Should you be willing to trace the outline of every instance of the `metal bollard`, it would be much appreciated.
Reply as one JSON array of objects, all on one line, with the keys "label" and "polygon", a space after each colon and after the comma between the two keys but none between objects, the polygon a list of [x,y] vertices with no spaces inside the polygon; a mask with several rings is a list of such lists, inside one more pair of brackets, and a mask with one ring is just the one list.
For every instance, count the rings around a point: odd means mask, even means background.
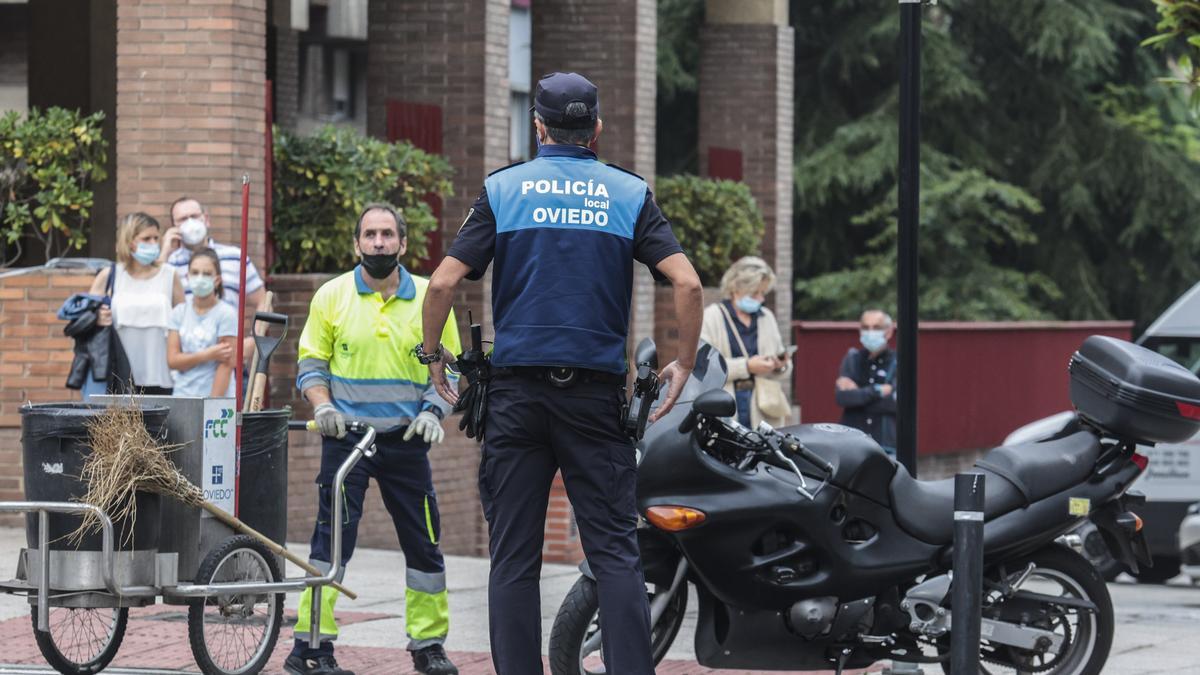
[{"label": "metal bollard", "polygon": [[951,672],[957,674],[980,673],[980,654],[984,521],[985,476],[979,474],[957,474],[955,478],[951,648]]}]

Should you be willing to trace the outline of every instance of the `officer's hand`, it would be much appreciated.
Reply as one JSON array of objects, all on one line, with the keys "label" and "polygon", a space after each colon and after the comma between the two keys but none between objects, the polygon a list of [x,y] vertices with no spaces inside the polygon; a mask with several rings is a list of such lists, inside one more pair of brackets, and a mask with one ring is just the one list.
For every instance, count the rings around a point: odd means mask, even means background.
[{"label": "officer's hand", "polygon": [[431,444],[440,444],[444,438],[444,432],[439,418],[433,413],[429,411],[424,411],[419,414],[409,425],[403,436],[403,440],[408,441],[415,435],[420,434],[424,441]]},{"label": "officer's hand", "polygon": [[673,361],[662,369],[659,374],[660,381],[664,382],[668,388],[666,397],[661,405],[649,418],[649,422],[654,422],[668,413],[673,407],[693,369],[680,365],[678,361]]},{"label": "officer's hand", "polygon": [[453,356],[446,352],[441,360],[428,364],[431,380],[440,396],[453,406],[457,403],[459,397],[456,387],[452,385],[446,375],[446,366],[454,362]]},{"label": "officer's hand", "polygon": [[332,403],[326,402],[317,406],[314,411],[314,417],[320,432],[323,436],[341,439],[346,436],[346,421],[344,415],[335,408]]}]

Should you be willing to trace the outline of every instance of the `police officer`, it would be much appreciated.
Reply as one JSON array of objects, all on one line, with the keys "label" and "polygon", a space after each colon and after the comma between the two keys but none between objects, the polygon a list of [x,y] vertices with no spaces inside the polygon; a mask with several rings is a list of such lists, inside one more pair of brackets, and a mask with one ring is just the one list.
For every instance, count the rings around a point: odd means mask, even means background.
[{"label": "police officer", "polygon": [[[369,423],[378,430],[376,456],[362,459],[346,479],[342,498],[346,506],[341,553],[342,564],[348,562],[355,548],[356,535],[369,478],[374,478],[393,521],[406,562],[405,618],[410,650],[416,671],[433,675],[456,675],[458,671],[445,654],[443,646],[449,624],[444,562],[439,546],[439,517],[428,455],[432,443],[441,443],[444,433],[440,422],[451,409],[431,385],[427,370],[412,354],[421,337],[420,312],[428,281],[412,275],[398,263],[406,248],[406,225],[399,213],[388,204],[369,204],[360,214],[355,232],[355,250],[362,264],[325,284],[316,292],[299,344],[298,386],[314,408],[315,419],[324,438],[319,476],[319,513],[311,542],[311,562],[320,569],[329,570],[332,484],[336,471],[354,446],[346,431],[347,417]],[[284,669],[294,675],[353,675],[337,666],[332,647],[338,631],[333,618],[337,591],[325,586],[321,598],[321,645],[313,650],[308,644],[312,589],[302,594],[293,650]],[[444,317],[435,332],[448,347],[459,348],[453,316]]]},{"label": "police officer", "polygon": [[598,583],[604,660],[609,673],[647,675],[653,672],[647,599],[636,540],[635,450],[620,424],[634,260],[646,264],[657,277],[673,283],[679,324],[679,359],[662,369],[669,392],[655,419],[670,410],[694,365],[702,310],[701,284],[643,179],[618,167],[601,164],[588,147],[602,131],[596,87],[580,74],[554,72],[539,81],[535,95],[535,128],[540,148],[535,159],[491,173],[443,262],[431,278],[424,311],[425,329],[422,360],[430,361],[431,378],[449,401],[458,397],[444,373],[451,345],[439,343],[436,328],[447,316],[454,289],[462,278],[479,279],[491,262],[495,347],[480,472],[480,494],[490,533],[490,631],[493,662],[499,675],[542,673],[539,578],[548,495],[555,471],[561,470],[591,569]]}]

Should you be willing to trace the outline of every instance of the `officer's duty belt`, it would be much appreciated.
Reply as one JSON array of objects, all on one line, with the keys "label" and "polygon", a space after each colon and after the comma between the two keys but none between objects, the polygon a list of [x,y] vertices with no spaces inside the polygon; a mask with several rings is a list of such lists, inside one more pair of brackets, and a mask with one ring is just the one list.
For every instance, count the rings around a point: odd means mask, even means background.
[{"label": "officer's duty belt", "polygon": [[624,385],[627,377],[618,374],[588,369],[563,367],[539,366],[515,366],[513,367],[492,367],[493,377],[517,377],[546,382],[558,387],[564,388],[581,383],[591,383],[615,385]]}]

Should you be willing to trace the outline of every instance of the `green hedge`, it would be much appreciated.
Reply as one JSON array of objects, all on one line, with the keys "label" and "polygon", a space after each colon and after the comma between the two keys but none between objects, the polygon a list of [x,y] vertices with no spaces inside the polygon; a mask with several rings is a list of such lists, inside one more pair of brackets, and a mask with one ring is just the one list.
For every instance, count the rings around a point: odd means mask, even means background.
[{"label": "green hedge", "polygon": [[427,153],[406,142],[388,143],[361,135],[351,129],[327,126],[311,136],[300,136],[275,127],[273,215],[272,233],[278,255],[272,271],[278,273],[321,272],[331,273],[348,270],[356,263],[353,247],[353,232],[358,213],[365,204],[384,200],[401,209],[408,225],[408,248],[402,262],[411,269],[427,254],[427,237],[438,225],[426,198],[432,195],[442,198],[452,195],[452,168],[443,157]]},{"label": "green hedge", "polygon": [[660,208],[672,224],[673,230],[706,286],[716,286],[731,263],[742,257],[759,251],[764,229],[762,216],[748,187],[742,183],[726,180],[714,180],[686,175],[657,178],[655,193]]},{"label": "green hedge", "polygon": [[103,112],[84,116],[77,111],[49,107],[44,111],[34,108],[23,118],[18,112],[10,112],[0,117],[0,234],[4,244],[3,265],[21,256],[21,239],[31,236],[41,244],[47,259],[65,252],[63,248],[81,249],[88,239],[86,229],[93,204],[92,183],[104,180],[107,142],[102,135]]}]

